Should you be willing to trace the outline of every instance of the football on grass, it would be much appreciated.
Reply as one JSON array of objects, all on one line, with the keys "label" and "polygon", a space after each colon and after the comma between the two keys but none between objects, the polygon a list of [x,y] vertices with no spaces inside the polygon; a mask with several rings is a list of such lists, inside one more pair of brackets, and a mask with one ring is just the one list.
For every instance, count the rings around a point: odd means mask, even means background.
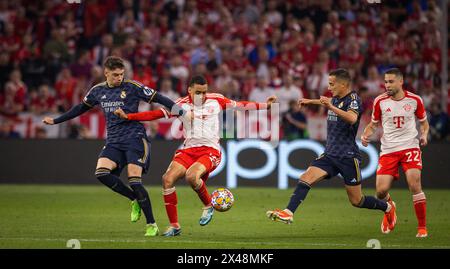
[{"label": "football on grass", "polygon": [[215,210],[222,212],[228,211],[232,206],[234,202],[234,198],[232,192],[225,188],[219,188],[212,192],[211,199],[211,203]]}]

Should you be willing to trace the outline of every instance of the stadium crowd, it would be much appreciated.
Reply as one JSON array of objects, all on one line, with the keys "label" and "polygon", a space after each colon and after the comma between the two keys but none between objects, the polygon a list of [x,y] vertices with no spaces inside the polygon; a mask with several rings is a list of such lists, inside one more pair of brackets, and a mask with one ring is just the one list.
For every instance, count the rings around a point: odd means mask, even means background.
[{"label": "stadium crowd", "polygon": [[327,94],[328,71],[338,67],[348,68],[354,79],[354,88],[362,98],[365,121],[369,118],[374,97],[383,92],[383,71],[394,66],[399,67],[405,75],[405,87],[421,96],[428,111],[431,128],[431,140],[449,140],[448,116],[440,105],[440,86],[440,71],[442,67],[439,26],[442,14],[435,0],[384,1],[380,4],[370,4],[364,1],[338,0],[285,0],[184,0],[168,1],[146,0],[83,0],[79,4],[61,0],[38,1],[28,0],[9,1],[0,0],[0,137],[21,137],[13,128],[20,114],[26,112],[38,115],[63,112],[79,102],[92,86],[104,80],[102,62],[109,54],[126,58],[126,76],[156,89],[173,100],[186,94],[186,83],[192,74],[202,74],[208,79],[211,90],[233,99],[245,99],[262,102],[272,94],[278,95],[285,137],[292,139],[308,137],[307,118],[326,113],[322,107],[311,107],[298,109],[292,101],[301,97],[314,98]]}]

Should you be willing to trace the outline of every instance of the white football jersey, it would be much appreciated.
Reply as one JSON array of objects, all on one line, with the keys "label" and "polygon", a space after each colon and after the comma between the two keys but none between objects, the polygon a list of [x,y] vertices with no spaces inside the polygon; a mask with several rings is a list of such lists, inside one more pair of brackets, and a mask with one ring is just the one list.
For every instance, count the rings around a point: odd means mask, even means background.
[{"label": "white football jersey", "polygon": [[381,120],[383,131],[383,135],[381,138],[381,155],[412,148],[419,148],[419,141],[417,138],[418,132],[416,126],[416,116],[421,121],[425,121],[427,117],[423,102],[420,96],[404,90],[406,96],[400,100],[394,100],[385,93],[378,96],[374,102],[372,114],[372,122],[377,123]]},{"label": "white football jersey", "polygon": [[194,118],[189,122],[183,117],[179,117],[183,122],[183,134],[185,138],[182,149],[188,148],[204,146],[215,148],[220,151],[220,121],[219,117],[221,111],[227,108],[232,108],[236,107],[237,102],[229,99],[220,94],[211,93],[207,93],[205,102],[201,105],[194,105],[192,99],[188,96],[177,100],[176,103],[184,109],[184,110],[193,112]]}]

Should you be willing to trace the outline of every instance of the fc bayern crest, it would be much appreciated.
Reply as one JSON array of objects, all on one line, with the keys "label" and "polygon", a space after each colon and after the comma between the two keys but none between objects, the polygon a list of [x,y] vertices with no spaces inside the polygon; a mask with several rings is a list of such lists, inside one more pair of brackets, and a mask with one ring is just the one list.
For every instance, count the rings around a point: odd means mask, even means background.
[{"label": "fc bayern crest", "polygon": [[120,97],[123,99],[127,98],[126,97],[126,91],[123,90],[121,93]]},{"label": "fc bayern crest", "polygon": [[407,104],[403,106],[404,110],[407,112],[409,112],[412,108],[410,104]]}]

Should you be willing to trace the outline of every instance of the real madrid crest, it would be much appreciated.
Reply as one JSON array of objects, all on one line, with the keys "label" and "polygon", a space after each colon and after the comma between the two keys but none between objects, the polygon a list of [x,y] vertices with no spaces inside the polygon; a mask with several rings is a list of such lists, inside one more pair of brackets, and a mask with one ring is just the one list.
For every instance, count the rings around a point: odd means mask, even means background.
[{"label": "real madrid crest", "polygon": [[126,91],[124,90],[122,90],[120,97],[123,99],[127,98],[126,97]]},{"label": "real madrid crest", "polygon": [[341,102],[340,104],[339,102],[338,108],[342,108],[343,106],[343,102]]}]

